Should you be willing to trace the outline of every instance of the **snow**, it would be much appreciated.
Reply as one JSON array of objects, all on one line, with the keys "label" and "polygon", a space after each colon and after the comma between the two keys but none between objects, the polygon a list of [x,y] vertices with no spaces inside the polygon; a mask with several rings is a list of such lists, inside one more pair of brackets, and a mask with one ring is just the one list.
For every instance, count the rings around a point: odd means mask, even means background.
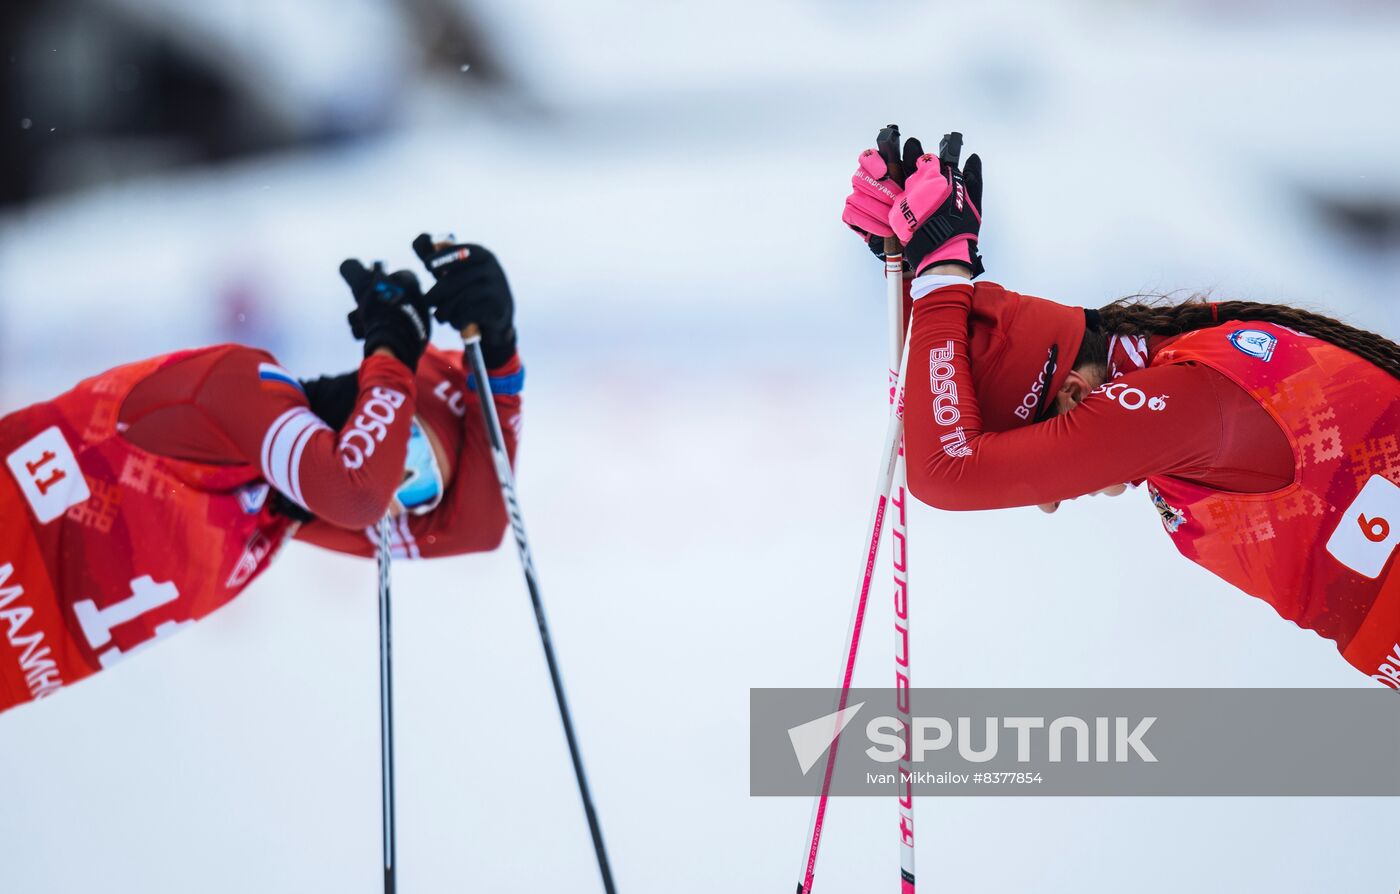
[{"label": "snow", "polygon": [[[444,107],[443,95],[425,91],[405,128],[374,142],[138,181],[54,200],[0,219],[0,407],[14,408],[125,359],[216,340],[255,336],[301,375],[350,368],[358,355],[342,324],[346,298],[334,270],[347,253],[409,265],[414,234],[447,228],[495,248],[512,277],[528,374],[519,484],[553,632],[620,891],[792,890],[810,803],[747,797],[747,688],[835,684],[884,418],[883,293],[876,265],[836,220],[852,158],[889,119],[932,142],[951,123],[987,161],[989,276],[1009,286],[1090,306],[1147,287],[1301,299],[1395,336],[1393,256],[1359,254],[1297,208],[1292,177],[1314,175],[1301,148],[1325,129],[1328,161],[1394,195],[1400,132],[1394,119],[1396,19],[1210,26],[1072,2],[1051,13],[994,3],[979,25],[921,13],[910,27],[939,36],[937,52],[901,53],[906,37],[859,40],[850,10],[830,4],[719,4],[700,14],[611,3],[569,10],[537,1],[485,4],[545,112],[514,116]],[[247,593],[213,618],[45,703],[1,715],[0,891],[377,891],[380,880],[375,575],[373,565],[293,545]],[[1031,510],[953,515],[916,507],[911,518],[914,679],[925,686],[1364,686],[1330,647],[1176,556],[1142,493],[1070,503],[1052,518]],[[394,568],[400,872],[403,890],[597,890],[590,847],[519,567],[509,545],[494,554]],[[959,799],[918,802],[919,879],[928,890],[1303,892],[1390,890],[1399,871],[1388,801],[1360,799]],[[895,884],[896,805],[862,798],[837,802],[830,813],[816,883],[826,892]],[[893,649],[887,588],[874,598],[857,685],[886,684]],[[968,89],[883,92],[861,75],[886,59],[908,78],[969,77]],[[221,324],[224,295],[239,287],[253,297],[245,325]],[[564,41],[587,18],[595,43]],[[646,39],[613,40],[626,20]],[[795,21],[790,43],[766,40]]]}]

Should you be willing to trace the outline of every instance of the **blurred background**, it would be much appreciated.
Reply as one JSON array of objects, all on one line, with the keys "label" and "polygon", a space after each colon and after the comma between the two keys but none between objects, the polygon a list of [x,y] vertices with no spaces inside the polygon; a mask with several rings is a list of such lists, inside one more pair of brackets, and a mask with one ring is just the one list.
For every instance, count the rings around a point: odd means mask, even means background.
[{"label": "blurred background", "polygon": [[[52,395],[123,360],[228,340],[267,347],[300,376],[353,369],[360,355],[343,322],[350,299],[335,270],[348,255],[408,267],[416,233],[447,230],[496,249],[512,278],[528,378],[519,480],[554,632],[621,891],[792,891],[802,861],[809,802],[747,797],[748,687],[835,685],[886,406],[881,269],[838,219],[856,156],[890,120],[929,145],[954,128],[986,162],[986,277],[1018,290],[1093,307],[1130,292],[1183,290],[1306,304],[1396,339],[1400,253],[1400,9],[1390,2],[991,2],[958,8],[804,0],[661,4],[527,0],[211,0],[12,0],[3,7],[0,139],[0,413]],[[240,600],[179,637],[46,703],[0,716],[0,892],[377,891],[380,883],[375,573],[372,565],[294,544]],[[1143,493],[1069,503],[1053,518],[1031,510],[950,515],[916,507],[911,522],[914,683],[925,686],[1366,686],[1329,646],[1177,557]],[[516,559],[509,545],[491,555],[395,567],[400,866],[403,890],[597,891],[596,871]],[[1393,892],[1400,880],[1393,802],[1361,799],[958,799],[917,804],[918,880],[932,891]],[[868,890],[897,884],[895,804],[863,798],[834,804],[816,878],[825,891]],[[893,648],[887,587],[873,600],[857,685],[886,685]]]}]

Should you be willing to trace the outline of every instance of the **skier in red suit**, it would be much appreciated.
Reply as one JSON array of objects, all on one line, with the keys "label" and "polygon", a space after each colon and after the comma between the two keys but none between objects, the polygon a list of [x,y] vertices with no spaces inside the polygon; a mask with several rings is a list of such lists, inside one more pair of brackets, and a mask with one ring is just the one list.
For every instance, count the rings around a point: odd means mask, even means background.
[{"label": "skier in red suit", "polygon": [[1298,308],[1241,301],[1171,303],[1125,299],[1096,310],[1065,306],[970,280],[984,270],[977,245],[983,172],[975,154],[961,170],[909,140],[903,151],[907,182],[897,185],[875,149],[862,154],[842,219],[878,250],[884,236],[898,237],[915,277],[910,284],[912,318],[905,388],[905,440],[909,489],[919,500],[942,509],[967,510],[1037,505],[1051,512],[1065,499],[1142,484],[1180,553],[1249,594],[1267,601],[1282,617],[1333,641],[1348,662],[1383,685],[1400,690],[1400,577],[1393,554],[1400,539],[1400,347],[1380,336]]},{"label": "skier in red suit", "polygon": [[512,299],[501,267],[486,249],[463,244],[425,297],[411,271],[390,274],[347,260],[340,270],[356,298],[351,331],[364,341],[365,359],[356,372],[300,383],[263,350],[234,344],[195,349],[128,364],[87,379],[66,393],[0,418],[0,684],[0,709],[46,697],[219,608],[243,591],[291,537],[343,552],[372,556],[380,517],[393,515],[391,546],[396,556],[418,558],[491,550],[501,542],[507,523],[476,396],[460,354],[428,346],[429,310],[458,330],[477,326],[512,461],[517,441],[523,372],[516,354]]}]

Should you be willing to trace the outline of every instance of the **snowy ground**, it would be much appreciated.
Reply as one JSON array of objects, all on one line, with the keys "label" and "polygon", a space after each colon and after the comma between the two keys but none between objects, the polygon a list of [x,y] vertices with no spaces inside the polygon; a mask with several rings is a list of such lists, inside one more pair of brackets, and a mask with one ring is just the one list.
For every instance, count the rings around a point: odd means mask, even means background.
[{"label": "snowy ground", "polygon": [[[554,630],[622,891],[787,890],[799,865],[808,801],[747,798],[747,687],[825,684],[835,679],[879,422],[880,377],[794,370],[753,381],[651,378],[652,394],[631,395],[622,378],[536,362],[521,479]],[[122,879],[121,891],[375,891],[378,848],[375,606],[372,566],[295,545],[249,593],[213,619],[45,704],[0,717],[0,759],[11,768],[0,834],[9,843],[0,889],[66,893]],[[922,510],[913,517],[916,681],[923,685],[1350,685],[1358,681],[1327,645],[1291,628],[1175,557],[1141,495],[1070,506],[1053,519],[1031,511],[953,516]],[[509,549],[487,557],[398,566],[395,577],[400,849],[403,890],[593,890],[592,860],[526,599]],[[1385,801],[1306,799],[963,799],[919,802],[920,877],[936,891],[1385,891],[1397,876]],[[828,891],[864,889],[895,876],[895,807],[886,800],[838,801],[831,814],[819,879]],[[887,597],[874,604],[859,683],[883,684],[891,655]],[[735,417],[727,395],[742,386],[756,413]]]},{"label": "snowy ground", "polygon": [[[837,63],[763,60],[744,43],[734,75],[681,91],[710,69],[666,42],[648,47],[668,76],[624,83],[601,59],[577,78],[533,75],[552,114],[519,119],[440,114],[445,99],[428,90],[404,132],[369,145],[163,178],[55,201],[0,220],[0,408],[15,408],[126,358],[240,336],[269,345],[301,374],[352,366],[336,263],[352,253],[408,264],[413,234],[445,226],[497,248],[513,277],[529,374],[520,482],[554,632],[621,891],[791,891],[798,872],[809,802],[747,797],[747,688],[833,684],[883,423],[882,289],[871,260],[835,221],[853,155],[891,118],[933,141],[948,119],[988,164],[988,268],[1005,285],[1089,305],[1144,288],[1198,288],[1307,301],[1396,336],[1393,256],[1359,256],[1300,212],[1289,186],[1298,156],[1286,148],[1330,127],[1328,157],[1392,190],[1400,142],[1391,109],[1400,72],[1375,49],[1397,32],[1275,26],[1243,42],[1148,21],[1098,56],[1076,55],[1095,40],[1062,20],[998,10],[1007,33],[981,56],[983,89],[881,105]],[[0,891],[375,891],[379,883],[377,663],[373,566],[294,545],[248,593],[208,622],[43,704],[0,715],[0,764],[8,768],[0,812]],[[1069,504],[1052,518],[1032,510],[954,515],[919,509],[912,516],[915,684],[930,686],[1362,686],[1332,648],[1176,557],[1141,493]],[[525,592],[510,551],[395,568],[400,852],[403,890],[595,891],[595,871]],[[929,890],[1083,892],[1392,892],[1400,875],[1391,801],[1355,799],[961,799],[918,803],[919,878]],[[895,805],[865,798],[836,803],[823,844],[820,891],[895,885]],[[888,593],[873,607],[858,684],[888,682]],[[898,64],[943,75],[976,55],[966,44],[987,25],[932,59]],[[223,295],[242,286],[253,296],[247,321],[220,323]],[[548,51],[568,17],[535,33],[531,51]],[[1280,63],[1312,52],[1338,59],[1331,67]],[[767,34],[790,4],[778,4],[753,25]],[[649,23],[670,35],[694,22]],[[1298,121],[1285,94],[1316,117]]]}]

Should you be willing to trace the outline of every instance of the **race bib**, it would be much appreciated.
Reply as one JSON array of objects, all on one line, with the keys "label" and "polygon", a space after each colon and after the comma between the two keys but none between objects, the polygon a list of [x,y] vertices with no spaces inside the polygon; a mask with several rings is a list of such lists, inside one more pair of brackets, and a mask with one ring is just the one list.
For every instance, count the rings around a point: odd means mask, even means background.
[{"label": "race bib", "polygon": [[7,465],[40,523],[45,524],[63,515],[67,509],[88,499],[90,492],[74,454],[59,428],[52,425],[11,453],[6,459]]},{"label": "race bib", "polygon": [[1376,579],[1384,569],[1400,537],[1400,486],[1380,475],[1372,475],[1351,505],[1344,511],[1342,519],[1327,543],[1327,551],[1342,564],[1370,579]]}]

